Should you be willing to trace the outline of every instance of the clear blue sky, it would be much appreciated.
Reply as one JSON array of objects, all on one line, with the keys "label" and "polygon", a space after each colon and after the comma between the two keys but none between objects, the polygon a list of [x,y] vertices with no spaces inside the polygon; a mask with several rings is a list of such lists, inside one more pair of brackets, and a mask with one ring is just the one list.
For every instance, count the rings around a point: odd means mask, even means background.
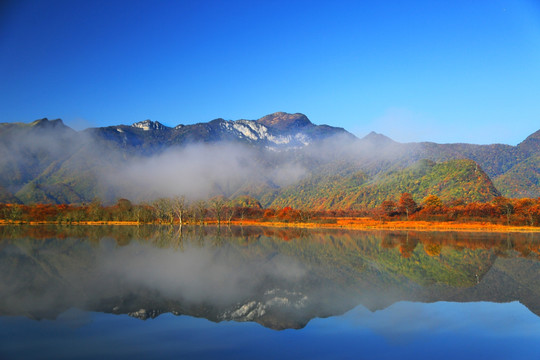
[{"label": "clear blue sky", "polygon": [[208,121],[220,117],[227,119],[255,119],[275,111],[302,112],[314,122],[343,127],[361,137],[373,130],[403,142],[429,140],[438,142],[517,143],[540,128],[540,3],[534,0],[442,1],[204,1],[3,1],[0,10],[0,122],[28,122],[42,117],[60,118],[76,129],[97,126],[128,124],[149,118],[170,126]]}]

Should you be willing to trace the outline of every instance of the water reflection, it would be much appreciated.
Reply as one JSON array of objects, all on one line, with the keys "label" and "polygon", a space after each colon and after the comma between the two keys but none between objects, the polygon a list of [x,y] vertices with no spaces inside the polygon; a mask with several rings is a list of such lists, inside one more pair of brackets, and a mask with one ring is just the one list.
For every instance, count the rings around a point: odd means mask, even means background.
[{"label": "water reflection", "polygon": [[35,319],[54,319],[71,308],[108,313],[125,314],[142,319],[153,318],[163,313],[184,314],[219,322],[224,320],[253,321],[273,329],[302,328],[313,318],[341,314],[359,305],[372,311],[386,308],[399,301],[433,302],[438,301],[467,302],[478,301],[501,302],[519,301],[540,316],[540,286],[539,269],[540,238],[538,234],[434,233],[420,232],[373,232],[259,228],[223,228],[113,227],[1,227],[0,259],[0,315],[21,315]]}]

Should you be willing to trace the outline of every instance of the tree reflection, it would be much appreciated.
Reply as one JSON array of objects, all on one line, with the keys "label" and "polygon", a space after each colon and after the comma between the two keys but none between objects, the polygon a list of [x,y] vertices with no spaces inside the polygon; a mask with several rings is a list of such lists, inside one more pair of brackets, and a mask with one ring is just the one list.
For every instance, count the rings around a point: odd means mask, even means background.
[{"label": "tree reflection", "polygon": [[519,300],[540,314],[540,282],[538,278],[540,241],[539,234],[519,234],[409,231],[405,232],[253,227],[174,226],[5,226],[0,228],[0,289],[3,295],[0,305],[1,314],[32,314],[34,318],[53,317],[70,307],[117,313],[127,313],[143,318],[167,312],[205,317],[212,320],[256,321],[272,328],[303,327],[312,317],[336,315],[361,303],[370,309],[380,309],[400,300],[431,301],[443,300],[464,301],[480,300],[503,301]]}]

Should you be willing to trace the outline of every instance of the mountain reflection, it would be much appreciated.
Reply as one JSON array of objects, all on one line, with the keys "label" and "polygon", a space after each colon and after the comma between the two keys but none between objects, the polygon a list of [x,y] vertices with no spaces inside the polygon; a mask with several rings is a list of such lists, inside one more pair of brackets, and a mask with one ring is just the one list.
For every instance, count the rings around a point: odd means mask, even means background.
[{"label": "mountain reflection", "polygon": [[146,319],[168,312],[206,318],[212,321],[253,321],[274,329],[301,328],[314,318],[341,314],[360,304],[371,310],[383,309],[400,300],[428,302],[443,301],[465,302],[474,301],[508,302],[518,300],[540,316],[540,287],[539,270],[540,234],[394,232],[383,231],[375,232],[244,227],[224,228],[207,227],[183,228],[146,226],[142,227],[75,226],[71,227],[35,226],[0,227],[0,315],[23,315],[34,319],[53,318],[70,308],[120,314]]}]

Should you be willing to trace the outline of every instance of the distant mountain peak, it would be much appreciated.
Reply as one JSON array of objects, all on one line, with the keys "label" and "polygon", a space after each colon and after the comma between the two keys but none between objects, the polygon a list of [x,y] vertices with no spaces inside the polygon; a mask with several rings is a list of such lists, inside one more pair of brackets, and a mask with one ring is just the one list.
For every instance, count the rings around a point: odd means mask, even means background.
[{"label": "distant mountain peak", "polygon": [[66,127],[62,120],[60,119],[48,120],[48,118],[44,118],[33,121],[30,125],[35,127],[46,128]]},{"label": "distant mountain peak", "polygon": [[537,131],[530,135],[525,139],[525,141],[535,139],[540,139],[540,130]]},{"label": "distant mountain peak", "polygon": [[163,130],[168,128],[168,127],[162,124],[157,121],[152,121],[148,119],[143,121],[137,122],[131,125],[133,127],[143,129],[144,131],[155,130]]},{"label": "distant mountain peak", "polygon": [[369,134],[362,138],[362,140],[368,141],[372,143],[394,143],[395,141],[388,137],[382,134],[377,133],[373,131],[372,130]]},{"label": "distant mountain peak", "polygon": [[539,130],[534,133],[528,136],[525,140],[518,144],[518,148],[523,152],[528,155],[540,151],[540,130]]},{"label": "distant mountain peak", "polygon": [[301,128],[308,126],[313,125],[309,119],[304,114],[298,113],[293,114],[282,112],[277,112],[272,114],[265,116],[257,120],[257,123],[264,125],[269,128],[273,128],[279,130],[289,130]]}]

